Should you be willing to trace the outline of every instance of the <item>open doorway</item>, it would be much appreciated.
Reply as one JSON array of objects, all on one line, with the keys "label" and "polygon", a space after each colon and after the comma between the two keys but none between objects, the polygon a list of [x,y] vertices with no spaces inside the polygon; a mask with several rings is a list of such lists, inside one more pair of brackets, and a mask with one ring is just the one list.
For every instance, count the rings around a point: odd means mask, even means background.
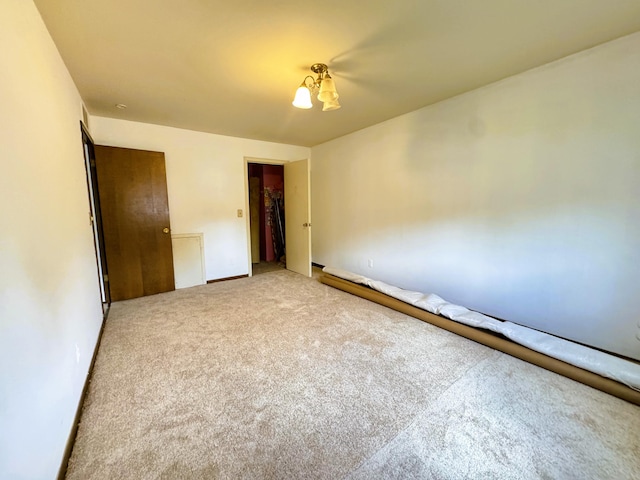
[{"label": "open doorway", "polygon": [[[255,163],[263,167],[272,166],[282,167],[284,190],[282,196],[282,209],[285,213],[284,220],[281,224],[284,240],[285,258],[278,261],[278,267],[283,267],[290,271],[308,277],[312,277],[311,257],[310,160],[306,159],[289,161],[245,157],[245,191],[247,250],[248,271],[249,277],[253,275],[254,265],[259,265],[259,232],[256,240],[252,240],[251,230],[250,185],[249,165]],[[259,225],[261,216],[258,212],[258,216],[253,225]],[[260,187],[256,196],[260,198]],[[260,212],[259,207],[253,210]],[[286,209],[284,207],[286,198]]]},{"label": "open doorway", "polygon": [[284,166],[274,164],[248,163],[249,216],[252,274],[255,275],[280,270],[286,268],[285,202],[284,193]]}]

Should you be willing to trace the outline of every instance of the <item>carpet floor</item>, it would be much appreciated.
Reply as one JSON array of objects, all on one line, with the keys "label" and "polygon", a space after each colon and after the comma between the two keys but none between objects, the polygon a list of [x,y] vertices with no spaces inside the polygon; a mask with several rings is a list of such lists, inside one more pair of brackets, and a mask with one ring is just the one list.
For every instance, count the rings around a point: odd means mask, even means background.
[{"label": "carpet floor", "polygon": [[283,270],[285,269],[284,265],[278,262],[272,262],[261,261],[261,262],[252,264],[252,275],[257,275],[265,273],[270,273],[270,272]]},{"label": "carpet floor", "polygon": [[113,304],[104,332],[67,473],[67,479],[431,479],[640,479],[640,407],[634,405],[407,316],[287,271],[279,271],[242,279],[205,285]]}]

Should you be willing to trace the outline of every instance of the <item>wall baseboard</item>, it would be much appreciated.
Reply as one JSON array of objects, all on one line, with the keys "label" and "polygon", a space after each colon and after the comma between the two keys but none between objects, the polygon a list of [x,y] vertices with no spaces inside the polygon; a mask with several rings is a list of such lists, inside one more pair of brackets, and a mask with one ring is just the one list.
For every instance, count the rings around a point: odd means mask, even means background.
[{"label": "wall baseboard", "polygon": [[98,351],[100,346],[105,325],[109,313],[110,307],[109,306],[103,316],[102,323],[98,337],[84,384],[76,410],[73,424],[66,445],[64,453],[58,473],[57,480],[64,480],[66,476],[69,462],[72,453],[76,438],[79,424],[81,419],[83,405],[88,392],[88,387],[90,383]]},{"label": "wall baseboard", "polygon": [[235,276],[222,278],[219,279],[207,280],[207,284],[215,283],[225,281],[238,279],[243,278],[247,278],[248,276],[248,274],[244,274],[244,275]]},{"label": "wall baseboard", "polygon": [[320,278],[320,282],[333,287],[369,300],[436,326],[471,340],[558,374],[620,398],[636,405],[640,405],[640,392],[622,383],[583,369],[516,343],[498,334],[459,323],[444,317],[426,311],[363,285],[359,284],[325,273]]}]

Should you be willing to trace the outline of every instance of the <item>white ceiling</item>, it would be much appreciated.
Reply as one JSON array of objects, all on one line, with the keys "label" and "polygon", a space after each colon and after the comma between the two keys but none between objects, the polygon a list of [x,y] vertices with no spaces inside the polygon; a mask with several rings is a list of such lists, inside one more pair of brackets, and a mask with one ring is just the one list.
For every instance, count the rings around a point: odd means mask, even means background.
[{"label": "white ceiling", "polygon": [[[640,0],[324,0],[320,2],[293,0],[34,0],[91,114],[261,140],[312,146],[619,37],[640,30]],[[342,109],[323,113],[317,100],[312,110],[296,110],[291,104],[295,90],[314,62],[326,63],[339,91]],[[125,111],[114,108],[117,102],[129,105]]]}]

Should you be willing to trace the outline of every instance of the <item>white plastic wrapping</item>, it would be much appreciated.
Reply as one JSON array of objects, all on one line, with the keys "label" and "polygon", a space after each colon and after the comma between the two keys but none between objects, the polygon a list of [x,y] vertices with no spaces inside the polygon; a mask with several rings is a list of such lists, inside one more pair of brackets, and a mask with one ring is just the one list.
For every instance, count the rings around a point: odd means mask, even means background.
[{"label": "white plastic wrapping", "polygon": [[502,335],[517,343],[536,351],[578,367],[617,381],[634,389],[640,391],[640,365],[606,353],[560,338],[510,322],[498,320],[460,306],[449,303],[437,295],[405,290],[358,274],[331,267],[325,267],[322,271],[355,283],[359,283],[428,312],[442,316],[466,325],[491,331]]}]

